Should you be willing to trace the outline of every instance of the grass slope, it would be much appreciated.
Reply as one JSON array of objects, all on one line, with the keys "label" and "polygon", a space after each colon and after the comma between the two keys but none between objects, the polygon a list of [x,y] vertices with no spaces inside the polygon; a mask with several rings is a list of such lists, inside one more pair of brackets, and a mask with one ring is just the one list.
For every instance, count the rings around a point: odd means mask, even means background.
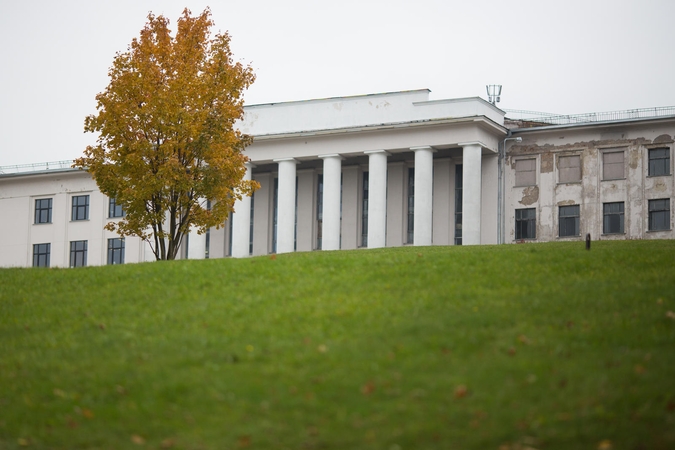
[{"label": "grass slope", "polygon": [[617,241],[595,243],[588,253],[580,242],[501,246],[411,248],[290,254],[270,257],[175,262],[74,269],[0,269],[0,449],[16,448],[335,449],[626,449],[675,449],[675,318],[675,241]]}]

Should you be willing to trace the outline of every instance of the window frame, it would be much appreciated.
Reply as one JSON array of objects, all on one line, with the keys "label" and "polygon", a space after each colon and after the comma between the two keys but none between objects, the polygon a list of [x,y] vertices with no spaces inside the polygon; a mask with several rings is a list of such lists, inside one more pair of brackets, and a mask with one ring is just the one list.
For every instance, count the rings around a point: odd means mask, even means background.
[{"label": "window frame", "polygon": [[[80,240],[78,241],[70,241],[70,254],[69,267],[73,268],[78,267],[87,267],[88,240]],[[82,248],[78,248],[79,245]]]},{"label": "window frame", "polygon": [[[648,200],[648,231],[671,231],[670,208],[670,198],[663,198],[661,199],[652,199]],[[655,228],[657,220],[657,216],[668,228]],[[664,202],[661,204],[666,206],[665,207],[661,206],[660,209],[656,209],[660,203],[656,202]]]},{"label": "window frame", "polygon": [[[582,171],[582,167],[581,154],[566,154],[562,155],[557,155],[557,166],[558,184],[576,184],[581,182],[583,175]],[[578,178],[571,180],[567,179],[563,180],[562,171],[563,169],[568,170],[576,168],[574,167],[562,167],[562,161],[572,160],[573,158],[577,159],[579,163],[577,168],[578,170]]]},{"label": "window frame", "polygon": [[[671,176],[670,165],[670,147],[659,147],[657,148],[649,148],[647,157],[648,159],[648,177]],[[659,151],[665,151],[666,153],[665,157],[653,157],[652,155]],[[662,161],[662,164],[660,164],[661,169],[658,171],[656,169],[657,166],[656,163]],[[662,171],[662,173],[655,173]]]},{"label": "window frame", "polygon": [[108,213],[108,218],[123,218],[126,214],[124,210],[122,205],[118,205],[115,198],[109,198]]},{"label": "window frame", "polygon": [[[612,148],[613,149],[607,149],[602,151],[602,181],[620,180],[626,178],[625,159],[625,150]],[[608,155],[620,154],[622,155],[621,168],[621,176],[615,177],[611,177],[607,176],[607,172],[606,167],[609,165],[614,166],[614,165],[618,166],[619,164],[615,162],[606,163],[605,158]]]},{"label": "window frame", "polygon": [[[521,208],[515,210],[515,240],[531,240],[536,239],[536,208]],[[532,217],[523,217],[524,212],[528,214],[532,213]],[[523,227],[525,230],[525,237],[523,234]]]},{"label": "window frame", "polygon": [[[536,156],[531,158],[519,158],[515,160],[514,175],[514,187],[520,187],[537,186],[537,160]],[[527,161],[532,161],[534,166],[532,170],[522,171],[524,170],[518,170],[518,164]],[[532,183],[526,182],[519,182],[519,174],[526,174],[532,172]]]},{"label": "window frame", "polygon": [[[90,195],[86,194],[84,195],[73,195],[71,202],[72,207],[71,210],[71,221],[84,221],[89,220]],[[80,204],[80,199],[84,199],[84,204]]]},{"label": "window frame", "polygon": [[107,265],[124,264],[125,262],[125,238],[109,238],[107,241]]},{"label": "window frame", "polygon": [[[52,222],[53,198],[41,198],[39,199],[35,199],[34,208],[35,206],[34,215],[34,224],[51,224]],[[47,213],[47,220],[43,221],[43,213],[45,210]],[[45,201],[49,202],[47,207],[43,207],[41,203]]]},{"label": "window frame", "polygon": [[[33,260],[32,267],[45,267],[49,269],[50,265],[51,243],[40,243],[38,244],[33,244]],[[45,264],[40,264],[41,260],[41,257],[44,257]],[[45,249],[45,252],[40,250]],[[45,246],[47,247],[40,247]]]},{"label": "window frame", "polygon": [[[625,234],[625,202],[607,202],[603,204],[603,235]],[[618,230],[613,230],[613,221],[618,221]],[[620,211],[611,211],[613,206],[620,206]]]},{"label": "window frame", "polygon": [[[578,237],[581,235],[580,228],[580,204],[575,204],[573,205],[569,205],[559,206],[558,213],[558,237],[564,238],[565,237]],[[570,233],[567,229],[570,227],[571,222],[574,234]],[[574,210],[577,213],[569,213]],[[563,234],[563,229],[566,232]],[[563,214],[564,210],[566,214]]]}]

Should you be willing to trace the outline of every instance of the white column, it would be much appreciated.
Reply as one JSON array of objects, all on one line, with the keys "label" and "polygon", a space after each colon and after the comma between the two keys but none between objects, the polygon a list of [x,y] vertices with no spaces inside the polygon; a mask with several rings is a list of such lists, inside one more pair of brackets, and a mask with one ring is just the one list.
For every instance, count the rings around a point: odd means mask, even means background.
[{"label": "white column", "polygon": [[323,168],[323,210],[322,241],[322,250],[340,250],[340,244],[341,180],[341,162],[343,158],[339,154],[320,155],[319,158],[324,159]]},{"label": "white column", "polygon": [[[232,246],[231,253],[232,257],[245,257],[249,256],[250,231],[250,220],[251,196],[243,196],[242,199],[235,201],[234,208],[234,212],[232,215],[233,224],[232,222]],[[244,177],[245,180],[252,180],[252,170],[255,166],[250,163],[246,163],[246,173]]]},{"label": "white column", "polygon": [[428,146],[411,148],[415,154],[414,187],[414,240],[413,242],[415,246],[428,246],[432,244],[432,210],[433,174],[433,154],[434,150]]},{"label": "white column", "polygon": [[277,253],[286,253],[294,251],[295,232],[296,174],[296,165],[298,161],[292,158],[273,160],[279,164],[278,177],[277,221]]},{"label": "white column", "polygon": [[482,184],[481,175],[482,146],[476,143],[463,144],[463,180],[462,193],[463,197],[462,202],[462,245],[477,245],[481,243],[481,188]]},{"label": "white column", "polygon": [[386,242],[386,201],[387,179],[387,158],[390,154],[382,150],[365,152],[369,157],[369,185],[368,214],[368,248],[380,248],[385,246]]}]

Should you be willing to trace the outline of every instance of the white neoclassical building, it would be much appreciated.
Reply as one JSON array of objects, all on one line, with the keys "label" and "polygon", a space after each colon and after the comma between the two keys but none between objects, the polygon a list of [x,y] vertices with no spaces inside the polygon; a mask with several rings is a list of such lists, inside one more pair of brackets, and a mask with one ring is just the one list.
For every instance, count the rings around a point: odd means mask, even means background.
[{"label": "white neoclassical building", "polygon": [[[224,228],[189,235],[181,257],[194,258],[240,257],[299,251],[392,247],[406,245],[469,245],[584,238],[588,232],[596,239],[673,238],[672,196],[674,192],[672,151],[675,132],[675,108],[603,117],[567,116],[505,121],[505,112],[479,97],[430,101],[428,89],[392,93],[247,106],[240,130],[255,137],[246,152],[251,161],[246,174],[260,183],[260,189],[235,205],[235,212]],[[68,162],[60,165],[2,168],[0,175],[0,266],[74,266],[146,261],[154,258],[146,245],[136,238],[120,239],[102,225],[121,216],[121,209],[98,191],[89,174],[71,169]]]}]

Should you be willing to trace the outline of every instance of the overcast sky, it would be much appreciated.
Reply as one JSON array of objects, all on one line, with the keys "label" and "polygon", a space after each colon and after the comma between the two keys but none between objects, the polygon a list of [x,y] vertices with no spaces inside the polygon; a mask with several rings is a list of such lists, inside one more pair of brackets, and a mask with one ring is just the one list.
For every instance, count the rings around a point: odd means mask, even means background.
[{"label": "overcast sky", "polygon": [[83,148],[96,140],[92,134],[83,134],[83,117],[95,112],[95,96],[108,85],[107,72],[117,51],[124,51],[143,26],[149,11],[169,18],[173,26],[185,6],[197,14],[209,5],[216,30],[230,31],[235,59],[252,64],[258,79],[245,96],[247,104],[345,96],[426,88],[431,89],[431,99],[479,96],[486,98],[485,84],[503,84],[501,108],[568,114],[675,105],[675,27],[675,0],[485,0],[479,1],[461,0],[339,0],[221,0],[203,1],[181,0],[0,0],[0,166],[72,159],[81,155]]}]

